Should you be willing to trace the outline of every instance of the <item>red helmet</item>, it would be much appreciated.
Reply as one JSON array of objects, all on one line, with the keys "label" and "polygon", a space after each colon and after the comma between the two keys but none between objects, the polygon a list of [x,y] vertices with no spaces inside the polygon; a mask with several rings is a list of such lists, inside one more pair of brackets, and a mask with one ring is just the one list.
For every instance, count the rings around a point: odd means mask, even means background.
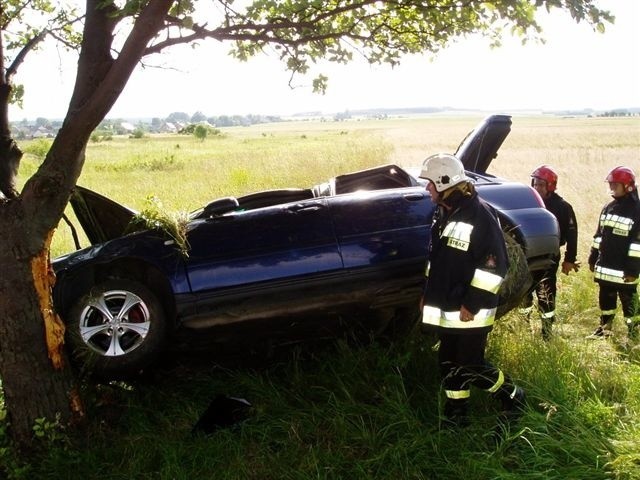
[{"label": "red helmet", "polygon": [[618,166],[610,171],[606,178],[606,181],[612,183],[618,183],[622,184],[626,192],[632,192],[635,188],[635,177],[634,173],[630,168],[622,166]]},{"label": "red helmet", "polygon": [[546,182],[548,192],[553,192],[556,190],[557,184],[558,175],[550,166],[546,165],[541,165],[532,172],[531,177],[540,179]]}]

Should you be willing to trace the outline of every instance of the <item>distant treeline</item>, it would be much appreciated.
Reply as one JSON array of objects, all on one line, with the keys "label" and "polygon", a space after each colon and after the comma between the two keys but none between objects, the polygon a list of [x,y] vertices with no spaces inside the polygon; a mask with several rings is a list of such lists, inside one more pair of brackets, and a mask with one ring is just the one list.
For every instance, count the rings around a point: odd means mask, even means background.
[{"label": "distant treeline", "polygon": [[614,110],[606,112],[604,112],[596,116],[603,117],[625,117],[636,116],[640,115],[640,111],[637,110],[639,109],[633,109],[636,111],[624,110]]},{"label": "distant treeline", "polygon": [[[150,118],[106,119],[102,121],[94,133],[101,137],[113,135],[133,134],[139,136],[148,133],[178,133],[190,125],[205,124],[213,128],[239,126],[243,126],[286,121],[282,117],[274,115],[230,115],[208,116],[199,111],[191,115],[185,112],[173,112],[164,118],[156,117]],[[382,119],[397,115],[410,115],[462,111],[461,109],[415,107],[417,108],[382,108],[355,110],[347,110],[327,116],[335,121],[342,121],[357,117],[362,117]],[[59,119],[51,120],[43,117],[39,117],[34,120],[23,119],[17,122],[11,122],[12,135],[17,139],[40,138],[54,138],[63,121]],[[599,112],[591,109],[568,111],[544,111],[545,115],[572,116],[613,117],[628,117],[640,115],[640,108],[621,108],[612,110]],[[306,117],[325,117],[319,112],[309,112],[292,115],[300,120]]]},{"label": "distant treeline", "polygon": [[151,119],[152,126],[166,122],[180,124],[184,125],[189,123],[194,124],[206,122],[213,126],[219,127],[234,126],[246,126],[256,124],[278,122],[283,121],[279,116],[265,115],[231,115],[207,116],[201,112],[197,112],[192,115],[182,112],[173,112],[164,119],[156,118]]}]

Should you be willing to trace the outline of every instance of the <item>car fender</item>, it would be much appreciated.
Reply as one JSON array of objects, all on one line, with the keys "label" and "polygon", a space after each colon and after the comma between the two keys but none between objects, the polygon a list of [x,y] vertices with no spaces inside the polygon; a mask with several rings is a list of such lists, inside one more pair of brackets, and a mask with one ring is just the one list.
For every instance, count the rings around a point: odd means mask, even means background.
[{"label": "car fender", "polygon": [[[179,293],[191,291],[185,271],[184,260],[180,253],[168,240],[150,232],[141,232],[76,251],[56,259],[52,263],[56,278],[54,289],[54,302],[59,312],[65,312],[73,301],[88,290],[91,286],[105,278],[133,278],[143,281],[163,294],[166,301],[171,303],[166,305],[171,311],[175,311],[172,298]],[[157,252],[153,257],[148,256],[149,251]]]}]

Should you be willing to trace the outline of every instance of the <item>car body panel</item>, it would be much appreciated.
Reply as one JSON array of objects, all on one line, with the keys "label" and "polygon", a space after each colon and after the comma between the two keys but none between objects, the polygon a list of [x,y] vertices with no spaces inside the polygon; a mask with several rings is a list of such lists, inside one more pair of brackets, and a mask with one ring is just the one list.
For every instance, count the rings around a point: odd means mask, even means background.
[{"label": "car body panel", "polygon": [[197,293],[219,288],[224,288],[302,275],[312,275],[341,269],[343,266],[325,198],[305,201],[244,212],[234,212],[221,217],[196,221],[189,232],[189,256],[186,262],[192,293]]},{"label": "car body panel", "polygon": [[[545,269],[549,267],[549,252],[557,251],[559,247],[558,226],[556,217],[550,212],[544,208],[535,191],[529,186],[512,182],[506,182],[498,184],[492,182],[484,183],[477,181],[476,186],[482,198],[497,209],[502,219],[509,224],[504,227],[515,229],[530,264],[530,269]],[[538,267],[531,265],[535,261],[544,262]]]},{"label": "car body panel", "polygon": [[[378,191],[360,193],[357,201],[353,201],[352,195],[340,195],[330,198],[329,202],[335,230],[345,268],[355,268],[397,261],[420,261],[425,255],[432,214],[434,207],[427,193],[422,189],[411,189],[415,191],[402,191],[391,189]],[[370,208],[375,204],[380,208]]]}]

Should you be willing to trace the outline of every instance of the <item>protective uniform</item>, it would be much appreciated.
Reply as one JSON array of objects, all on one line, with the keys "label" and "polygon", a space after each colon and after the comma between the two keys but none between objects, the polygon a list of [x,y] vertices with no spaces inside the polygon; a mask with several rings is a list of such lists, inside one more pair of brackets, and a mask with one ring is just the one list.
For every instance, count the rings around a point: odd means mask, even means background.
[{"label": "protective uniform", "polygon": [[600,325],[590,337],[602,337],[610,335],[619,296],[630,339],[636,337],[640,311],[637,290],[640,273],[640,202],[635,184],[635,176],[631,170],[625,167],[617,167],[608,174],[606,182],[621,183],[626,191],[623,196],[616,197],[602,209],[589,258],[590,269],[594,272],[594,279],[599,285]]},{"label": "protective uniform", "polygon": [[[533,186],[536,179],[545,181],[548,193],[543,199],[546,209],[554,215],[558,221],[560,233],[560,247],[566,246],[563,262],[567,262],[576,265],[578,231],[577,220],[572,206],[556,192],[558,176],[552,168],[547,165],[542,165],[534,170],[531,175]],[[542,322],[542,335],[545,340],[549,339],[552,331],[552,327],[555,320],[555,309],[557,289],[557,273],[560,265],[561,255],[559,250],[557,255],[553,259],[553,263],[548,269],[534,272],[533,277],[538,306]],[[523,312],[529,313],[532,308],[533,292],[525,299]]]},{"label": "protective uniform", "polygon": [[[438,208],[433,218],[428,262],[426,268],[426,283],[423,301],[423,323],[436,329],[440,338],[439,363],[446,399],[444,414],[452,423],[466,423],[467,408],[472,385],[494,394],[501,400],[504,411],[512,412],[523,407],[524,392],[513,384],[502,372],[484,359],[487,336],[493,326],[498,300],[498,291],[508,268],[508,259],[503,235],[496,215],[492,208],[481,200],[465,174],[461,163],[453,156],[440,154],[426,159],[420,176],[429,180],[439,195]],[[474,317],[469,322],[462,319],[462,306]]]}]

